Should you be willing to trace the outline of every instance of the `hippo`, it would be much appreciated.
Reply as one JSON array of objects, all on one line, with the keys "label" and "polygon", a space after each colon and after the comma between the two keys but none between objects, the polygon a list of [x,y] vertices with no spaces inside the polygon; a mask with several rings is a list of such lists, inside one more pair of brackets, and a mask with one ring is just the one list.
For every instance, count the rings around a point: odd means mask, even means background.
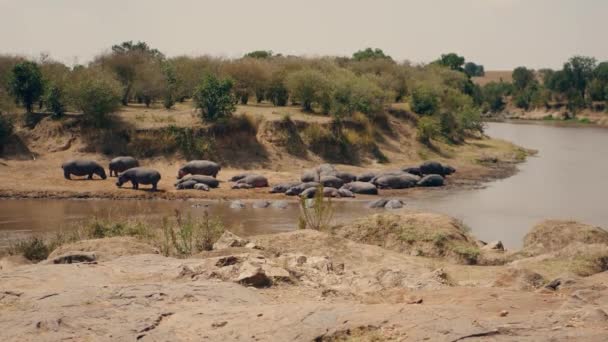
[{"label": "hippo", "polygon": [[187,163],[178,170],[178,174],[177,178],[180,179],[189,174],[194,175],[202,175],[211,176],[215,178],[221,169],[220,165],[214,162],[206,160],[194,160]]},{"label": "hippo", "polygon": [[234,176],[229,179],[230,182],[236,182],[252,174],[248,173],[241,173],[243,174],[238,174]]},{"label": "hippo", "polygon": [[415,187],[420,179],[420,177],[410,174],[404,173],[397,175],[388,175],[377,178],[372,182],[379,188],[384,189],[403,189],[413,187]]},{"label": "hippo", "polygon": [[231,189],[251,189],[254,187],[250,184],[246,183],[237,183],[233,185],[232,184]]},{"label": "hippo", "polygon": [[420,166],[420,172],[424,175],[434,174],[444,176],[450,175],[456,172],[454,168],[448,165],[442,165],[441,163],[434,161],[427,161]]},{"label": "hippo", "polygon": [[321,164],[315,169],[317,173],[321,176],[328,175],[336,175],[337,171],[338,172],[335,167],[331,164]]},{"label": "hippo", "polygon": [[341,189],[338,189],[338,195],[339,193],[340,197],[347,198],[354,198],[355,196],[355,194],[349,190],[343,188],[339,188]]},{"label": "hippo", "polygon": [[255,174],[251,174],[237,181],[237,183],[242,184],[242,183],[251,185],[253,187],[268,187],[269,185],[267,178],[261,175]]},{"label": "hippo", "polygon": [[157,191],[157,185],[161,177],[160,173],[156,170],[147,168],[139,167],[134,167],[136,168],[131,168],[119,174],[116,184],[119,188],[123,184],[130,181],[132,183],[133,189],[138,189],[139,184],[152,185],[151,191]]},{"label": "hippo", "polygon": [[192,175],[181,179],[177,182],[175,184],[176,188],[180,184],[186,181],[193,181],[196,183],[202,183],[207,185],[211,188],[216,188],[219,186],[219,182],[217,179],[210,176],[202,175]]},{"label": "hippo", "polygon": [[388,201],[389,200],[385,198],[381,198],[368,203],[367,207],[370,208],[383,208],[386,204]]},{"label": "hippo", "polygon": [[176,189],[179,190],[190,189],[194,189],[195,185],[200,184],[204,184],[202,183],[198,183],[194,180],[186,180],[177,184],[176,185]]},{"label": "hippo", "polygon": [[393,170],[389,171],[386,171],[375,174],[377,175],[370,180],[371,183],[375,183],[379,178],[389,176],[400,176],[408,173],[406,173],[400,170]]},{"label": "hippo", "polygon": [[300,184],[299,182],[293,182],[289,183],[281,183],[273,186],[271,190],[270,189],[270,193],[284,193],[289,189]]},{"label": "hippo", "polygon": [[456,172],[456,169],[449,165],[444,165],[444,174],[442,175],[446,176],[450,175]]},{"label": "hippo", "polygon": [[320,186],[320,184],[316,182],[304,182],[306,183],[301,183],[293,187],[288,189],[285,193],[286,195],[291,196],[299,195],[301,192],[309,188],[318,187]]},{"label": "hippo", "polygon": [[363,182],[369,182],[374,178],[378,175],[377,174],[373,172],[366,172],[356,177],[356,181]]},{"label": "hippo", "polygon": [[114,176],[117,177],[119,173],[123,172],[131,168],[138,167],[140,163],[136,159],[130,156],[122,156],[114,158],[110,161],[109,165],[109,169],[110,177]]},{"label": "hippo", "polygon": [[210,191],[210,190],[209,186],[203,183],[196,183],[193,188],[196,190],[206,191]]},{"label": "hippo", "polygon": [[344,186],[344,181],[336,176],[325,175],[320,177],[320,182],[324,187],[340,188],[343,184]]},{"label": "hippo", "polygon": [[355,181],[357,177],[354,174],[347,172],[338,171],[335,175],[335,177],[340,178],[343,182],[344,183],[349,183]]},{"label": "hippo", "polygon": [[425,176],[419,181],[418,181],[417,185],[423,187],[436,187],[443,186],[444,184],[444,178],[440,175],[436,174],[433,174]]},{"label": "hippo", "polygon": [[[324,187],[323,190],[323,197],[334,197],[332,198],[340,197],[339,194],[338,189],[331,187]],[[312,187],[314,188],[309,188],[303,191],[300,195],[300,197],[305,198],[314,198],[317,193],[317,192],[320,187]]]},{"label": "hippo", "polygon": [[420,177],[423,175],[419,167],[407,167],[402,169],[403,172],[415,175]]},{"label": "hippo", "polygon": [[104,168],[101,165],[94,161],[88,160],[82,160],[79,159],[75,160],[71,160],[64,162],[61,166],[63,170],[65,179],[71,179],[71,175],[80,176],[88,176],[87,179],[93,179],[94,173],[103,179],[107,178]]},{"label": "hippo", "polygon": [[300,180],[305,183],[308,182],[318,182],[319,180],[319,174],[314,170],[307,170],[302,173]]},{"label": "hippo", "polygon": [[400,200],[396,199],[391,199],[385,204],[384,208],[387,209],[398,209],[403,208],[404,204],[404,202]]},{"label": "hippo", "polygon": [[378,194],[378,190],[376,186],[372,183],[356,181],[357,182],[354,182],[348,183],[342,186],[342,188],[350,191],[356,194],[363,194],[376,195]]}]

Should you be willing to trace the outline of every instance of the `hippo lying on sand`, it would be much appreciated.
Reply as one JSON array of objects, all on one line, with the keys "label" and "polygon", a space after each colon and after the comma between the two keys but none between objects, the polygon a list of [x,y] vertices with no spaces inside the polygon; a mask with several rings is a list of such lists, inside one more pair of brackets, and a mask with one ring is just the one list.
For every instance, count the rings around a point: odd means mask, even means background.
[{"label": "hippo lying on sand", "polygon": [[377,176],[377,174],[373,172],[367,172],[357,176],[356,181],[363,182],[369,182]]},{"label": "hippo lying on sand", "polygon": [[417,185],[423,187],[434,187],[443,186],[444,184],[444,178],[440,175],[435,174],[431,174],[424,177],[419,181]]},{"label": "hippo lying on sand", "polygon": [[358,182],[353,182],[343,185],[342,189],[345,189],[350,191],[356,194],[363,194],[376,195],[378,194],[378,190],[376,186],[374,184],[366,182],[362,182],[356,181]]},{"label": "hippo lying on sand", "polygon": [[219,186],[219,182],[217,179],[210,176],[202,175],[193,175],[181,179],[176,182],[175,185],[177,188],[182,183],[186,182],[187,181],[192,181],[196,183],[201,183],[205,184],[211,188],[216,188]]},{"label": "hippo lying on sand", "polygon": [[296,186],[300,184],[300,182],[292,182],[290,183],[283,183],[275,185],[274,185],[270,191],[270,193],[284,193],[291,188]]},{"label": "hippo lying on sand", "polygon": [[230,178],[228,181],[232,182],[236,182],[252,174],[250,173],[241,173],[243,174],[238,174]]},{"label": "hippo lying on sand", "polygon": [[328,187],[339,188],[344,184],[343,180],[335,176],[325,175],[327,176],[323,176],[320,178],[320,182],[324,187]]},{"label": "hippo lying on sand", "polygon": [[349,183],[355,181],[357,177],[353,174],[349,172],[345,172],[339,171],[335,174],[335,177],[339,178],[345,183]]},{"label": "hippo lying on sand", "polygon": [[[340,195],[338,189],[330,187],[324,187],[323,190],[323,197],[329,198],[333,198],[340,197]],[[300,195],[300,197],[305,198],[312,198],[316,195],[319,188],[317,187],[312,187],[314,188],[309,188],[303,191]]]},{"label": "hippo lying on sand", "polygon": [[258,187],[268,187],[269,184],[267,178],[261,175],[255,174],[251,174],[237,181],[238,184],[247,184],[257,188]]},{"label": "hippo lying on sand", "polygon": [[69,160],[62,164],[62,168],[64,172],[64,177],[67,179],[71,179],[70,175],[81,176],[88,176],[88,179],[93,179],[94,173],[103,179],[107,178],[104,168],[101,165],[94,161],[88,160]]},{"label": "hippo lying on sand", "polygon": [[123,172],[131,168],[138,167],[139,163],[135,158],[128,156],[122,156],[114,158],[110,161],[109,165],[109,169],[110,177],[114,176],[117,177],[119,173]]},{"label": "hippo lying on sand", "polygon": [[420,177],[406,173],[402,173],[404,174],[382,176],[374,179],[373,183],[379,188],[384,189],[403,189],[408,188],[415,187],[420,179]]},{"label": "hippo lying on sand", "polygon": [[306,182],[295,186],[289,189],[285,192],[286,195],[291,196],[299,195],[300,194],[305,190],[309,188],[314,188],[320,186],[320,184],[316,182]]},{"label": "hippo lying on sand", "polygon": [[246,183],[237,183],[233,185],[232,184],[231,189],[251,189],[254,187],[250,184]]},{"label": "hippo lying on sand", "polygon": [[123,172],[118,175],[118,179],[116,183],[117,186],[120,187],[127,182],[131,182],[134,190],[139,188],[139,184],[152,185],[152,191],[157,191],[157,185],[161,177],[160,173],[157,171],[152,169],[140,167],[135,167]]},{"label": "hippo lying on sand", "polygon": [[426,161],[419,167],[421,174],[426,175],[434,174],[438,175],[445,176],[453,174],[456,170],[452,167],[448,165],[442,165],[441,163],[434,161]]},{"label": "hippo lying on sand", "polygon": [[215,178],[221,169],[221,167],[216,163],[211,161],[203,160],[194,160],[187,163],[178,170],[177,178],[180,179],[189,174],[196,175],[202,175],[211,176]]}]

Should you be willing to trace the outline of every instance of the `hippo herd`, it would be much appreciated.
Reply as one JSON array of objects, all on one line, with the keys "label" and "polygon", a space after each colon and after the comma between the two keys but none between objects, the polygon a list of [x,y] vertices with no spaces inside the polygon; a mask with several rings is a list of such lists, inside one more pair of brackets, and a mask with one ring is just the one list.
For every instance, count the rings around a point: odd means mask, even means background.
[{"label": "hippo herd", "polygon": [[[323,191],[323,197],[345,198],[354,197],[358,194],[377,195],[379,189],[402,189],[414,187],[435,187],[444,185],[446,176],[450,175],[456,171],[453,167],[434,161],[427,161],[417,167],[407,167],[399,170],[376,172],[366,172],[359,175],[337,170],[333,164],[323,164],[303,172],[299,181],[276,184],[271,187],[270,193],[282,193],[288,196],[299,196],[305,198],[314,198],[318,191]],[[220,165],[212,161],[204,160],[192,160],[179,168],[175,185],[176,189],[193,189],[205,191],[218,187],[220,182],[216,177],[221,169]],[[139,163],[135,158],[128,156],[121,156],[111,160],[108,167],[110,176],[118,177],[116,186],[121,187],[124,183],[131,182],[133,189],[138,189],[140,184],[151,186],[152,191],[156,191],[161,177],[159,172],[150,168],[140,167]],[[71,179],[71,175],[80,176],[86,176],[91,180],[95,174],[103,179],[107,178],[104,168],[99,163],[89,160],[78,160],[74,159],[62,164],[65,179]],[[233,183],[231,189],[240,189],[263,188],[270,186],[268,180],[265,176],[254,173],[243,173],[232,177],[228,180]]]}]

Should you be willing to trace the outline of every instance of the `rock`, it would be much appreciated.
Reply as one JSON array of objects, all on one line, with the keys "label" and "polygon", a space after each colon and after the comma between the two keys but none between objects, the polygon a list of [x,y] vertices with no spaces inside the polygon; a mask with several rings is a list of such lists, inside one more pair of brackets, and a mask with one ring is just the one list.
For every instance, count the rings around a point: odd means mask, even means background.
[{"label": "rock", "polygon": [[196,183],[193,188],[196,190],[206,191],[210,191],[210,190],[209,186],[203,183]]},{"label": "rock", "polygon": [[233,209],[241,209],[245,208],[245,204],[241,201],[239,200],[235,200],[230,203],[230,208]]},{"label": "rock", "polygon": [[514,288],[518,290],[531,291],[542,287],[545,282],[544,278],[539,274],[527,269],[519,268],[509,268],[499,274],[493,284],[496,287],[507,287]]},{"label": "rock", "polygon": [[266,274],[262,267],[254,265],[250,263],[244,263],[241,267],[238,275],[236,279],[236,282],[243,285],[248,286],[259,288],[263,288],[268,287],[272,285],[272,281]]},{"label": "rock", "polygon": [[10,255],[4,257],[0,259],[0,271],[5,270],[3,271],[10,270],[11,270],[18,266],[32,264],[32,262],[26,258],[20,255]]},{"label": "rock", "polygon": [[213,244],[213,250],[235,247],[243,247],[247,245],[249,241],[238,236],[234,234],[229,231],[224,231],[220,238]]},{"label": "rock", "polygon": [[74,263],[95,262],[97,259],[95,252],[89,252],[73,251],[58,256],[51,259],[47,259],[49,263],[56,264],[70,264]]},{"label": "rock", "polygon": [[480,248],[483,250],[488,250],[499,251],[503,252],[505,250],[503,245],[502,242],[497,240],[498,241],[493,241],[489,243]]},{"label": "rock", "polygon": [[400,200],[396,199],[391,199],[393,200],[389,200],[385,205],[384,208],[389,209],[398,209],[403,208],[404,203]]},{"label": "rock", "polygon": [[250,242],[248,243],[244,246],[245,248],[261,250],[263,249],[262,247],[257,245],[257,244],[253,242]]},{"label": "rock", "polygon": [[262,208],[266,208],[270,206],[270,202],[263,200],[258,200],[260,201],[255,201],[252,206],[254,208],[258,209]]},{"label": "rock", "polygon": [[506,310],[502,310],[499,314],[500,317],[506,317],[509,313],[510,312]]},{"label": "rock", "polygon": [[284,209],[288,208],[289,204],[288,202],[283,200],[278,200],[280,201],[275,201],[271,203],[271,207],[277,209]]},{"label": "rock", "polygon": [[388,201],[389,200],[385,198],[381,198],[376,200],[375,200],[368,203],[367,207],[370,208],[384,208]]},{"label": "rock", "polygon": [[158,249],[133,237],[111,237],[109,238],[83,240],[60,246],[51,253],[47,259],[51,260],[67,253],[75,251],[82,252],[94,252],[98,262],[112,260],[124,256],[130,256],[140,254],[160,254]]},{"label": "rock", "polygon": [[572,275],[565,275],[554,279],[545,285],[545,288],[551,290],[556,291],[562,289],[572,288],[576,283],[578,278]]}]

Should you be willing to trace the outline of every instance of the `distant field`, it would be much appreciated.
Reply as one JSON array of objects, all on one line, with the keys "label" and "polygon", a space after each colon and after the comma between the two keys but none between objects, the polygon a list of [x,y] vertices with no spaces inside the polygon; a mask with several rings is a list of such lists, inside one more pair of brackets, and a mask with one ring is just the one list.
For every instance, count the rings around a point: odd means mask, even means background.
[{"label": "distant field", "polygon": [[512,71],[486,71],[485,76],[481,77],[474,77],[473,80],[475,83],[482,86],[488,83],[493,82],[500,82],[501,80],[505,82],[512,82]]}]

